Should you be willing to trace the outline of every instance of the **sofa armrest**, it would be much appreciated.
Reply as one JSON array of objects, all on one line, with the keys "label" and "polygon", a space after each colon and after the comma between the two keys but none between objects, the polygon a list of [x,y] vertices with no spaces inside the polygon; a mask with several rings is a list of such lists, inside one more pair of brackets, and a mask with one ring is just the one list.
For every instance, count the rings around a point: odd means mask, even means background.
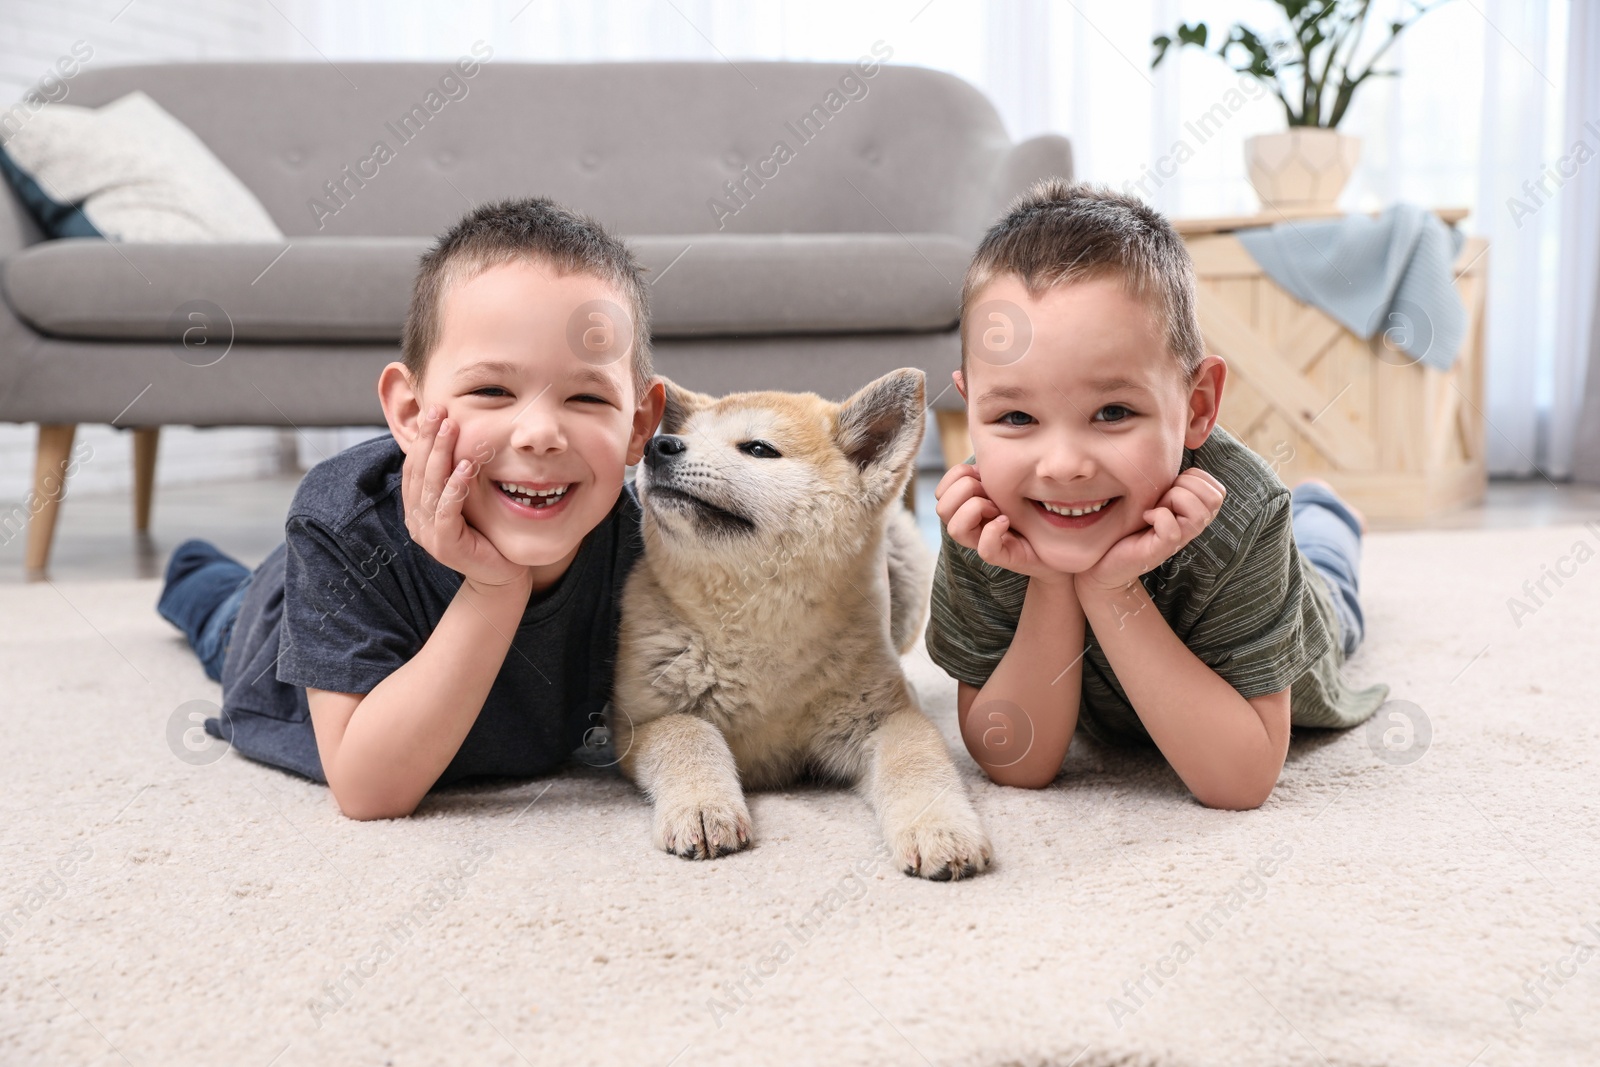
[{"label": "sofa armrest", "polygon": [[8,256],[42,240],[44,236],[31,216],[6,182],[0,181],[0,259]]},{"label": "sofa armrest", "polygon": [[[8,300],[0,296],[0,422],[33,422],[30,412],[12,410],[11,400],[17,385],[25,378],[39,338],[33,330],[17,316]],[[4,180],[0,178],[0,271],[5,270],[5,261],[26,248],[43,240],[44,236],[31,216]]]},{"label": "sofa armrest", "polygon": [[1070,141],[1060,134],[1043,134],[1014,145],[1002,163],[993,214],[997,216],[1005,212],[1013,200],[1022,194],[1037,181],[1053,177],[1071,179],[1073,175],[1073,156]]}]

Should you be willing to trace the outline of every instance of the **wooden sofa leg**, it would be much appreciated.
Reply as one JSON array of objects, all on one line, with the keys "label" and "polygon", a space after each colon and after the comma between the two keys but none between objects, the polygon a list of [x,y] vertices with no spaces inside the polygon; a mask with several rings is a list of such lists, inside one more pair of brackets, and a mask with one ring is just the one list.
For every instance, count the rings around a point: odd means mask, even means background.
[{"label": "wooden sofa leg", "polygon": [[76,428],[76,424],[39,424],[31,505],[37,508],[29,520],[25,557],[25,564],[29,577],[42,577],[49,560],[60,502],[65,491],[67,470]]},{"label": "wooden sofa leg", "polygon": [[972,454],[971,440],[968,430],[965,410],[935,410],[941,440],[941,444],[946,470],[962,463]]},{"label": "wooden sofa leg", "polygon": [[142,427],[133,429],[134,443],[133,457],[134,465],[134,527],[136,532],[148,532],[153,494],[160,427]]}]

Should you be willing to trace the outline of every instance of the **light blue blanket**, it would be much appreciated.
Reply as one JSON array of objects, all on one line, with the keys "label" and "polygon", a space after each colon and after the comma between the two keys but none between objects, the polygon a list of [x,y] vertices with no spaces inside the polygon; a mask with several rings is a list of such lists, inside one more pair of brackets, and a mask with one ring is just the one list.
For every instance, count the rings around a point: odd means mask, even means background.
[{"label": "light blue blanket", "polygon": [[1284,223],[1236,232],[1236,236],[1268,275],[1295,298],[1323,310],[1354,333],[1368,339],[1382,332],[1413,359],[1440,370],[1448,370],[1455,360],[1466,331],[1466,312],[1454,285],[1453,264],[1464,237],[1456,228],[1446,226],[1433,212],[1412,204],[1397,204],[1375,219],[1362,215]]}]

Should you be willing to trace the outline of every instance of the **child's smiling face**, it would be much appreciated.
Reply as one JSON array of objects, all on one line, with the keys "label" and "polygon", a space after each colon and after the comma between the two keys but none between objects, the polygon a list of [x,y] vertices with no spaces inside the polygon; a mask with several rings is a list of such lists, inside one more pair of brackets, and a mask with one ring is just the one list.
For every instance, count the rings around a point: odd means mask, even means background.
[{"label": "child's smiling face", "polygon": [[[472,461],[463,515],[509,561],[560,573],[574,557],[584,537],[609,514],[624,483],[625,467],[637,462],[660,414],[659,405],[634,394],[631,322],[583,319],[592,328],[573,331],[574,316],[587,305],[623,318],[626,298],[603,279],[580,273],[560,275],[546,262],[512,261],[448,286],[441,298],[439,339],[431,354],[411,412],[413,434],[416,417],[435,404],[459,427],[453,459]],[[525,490],[520,501],[501,487],[510,482]],[[587,343],[581,354],[574,334]]]},{"label": "child's smiling face", "polygon": [[1197,448],[1209,433],[1221,389],[1221,359],[1209,355],[1191,388],[1176,355],[1169,348],[1159,315],[1126,292],[1121,279],[1112,277],[1060,284],[1031,295],[1019,277],[1003,273],[972,296],[973,309],[992,301],[1004,301],[1023,311],[1031,328],[1031,342],[1021,358],[989,362],[975,336],[990,323],[967,323],[965,380],[957,371],[957,384],[966,400],[977,468],[984,491],[1047,566],[1064,573],[1089,570],[1120,538],[1146,527],[1143,513],[1156,505],[1178,477],[1184,447]]}]

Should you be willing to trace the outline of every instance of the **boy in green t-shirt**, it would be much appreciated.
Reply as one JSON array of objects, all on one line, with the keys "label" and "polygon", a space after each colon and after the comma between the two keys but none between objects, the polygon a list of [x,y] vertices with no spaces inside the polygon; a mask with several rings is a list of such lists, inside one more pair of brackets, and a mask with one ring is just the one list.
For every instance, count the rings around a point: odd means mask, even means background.
[{"label": "boy in green t-shirt", "polygon": [[985,772],[997,783],[1038,788],[1054,780],[1076,728],[1102,741],[1152,742],[1203,805],[1239,809],[1259,807],[1277,784],[1293,725],[1347,728],[1369,718],[1387,694],[1387,686],[1351,690],[1338,671],[1363,636],[1356,578],[1363,522],[1325,483],[1307,481],[1290,493],[1267,463],[1216,424],[1227,372],[1222,357],[1205,353],[1197,321],[1192,263],[1180,238],[1162,216],[1132,197],[1058,180],[1036,185],[985,236],[966,275],[962,300],[963,356],[954,381],[966,401],[975,458],[948,471],[936,492],[944,532],[926,641],[932,659],[958,680],[962,739]]}]

